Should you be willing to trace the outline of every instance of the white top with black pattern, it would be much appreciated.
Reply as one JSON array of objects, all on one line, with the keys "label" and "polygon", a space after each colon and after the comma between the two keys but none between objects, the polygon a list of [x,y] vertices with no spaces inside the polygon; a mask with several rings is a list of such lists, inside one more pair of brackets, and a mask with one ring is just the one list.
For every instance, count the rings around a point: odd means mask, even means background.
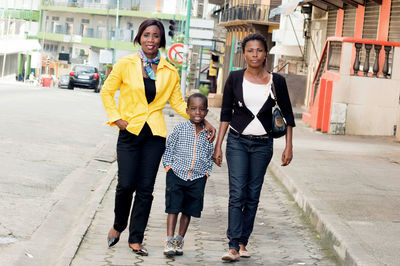
[{"label": "white top with black pattern", "polygon": [[255,117],[247,126],[241,134],[248,135],[263,135],[267,134],[267,133],[257,116],[258,113],[266,101],[271,95],[272,75],[270,81],[266,84],[256,84],[249,81],[243,78],[243,96],[244,102],[247,108],[252,112]]}]

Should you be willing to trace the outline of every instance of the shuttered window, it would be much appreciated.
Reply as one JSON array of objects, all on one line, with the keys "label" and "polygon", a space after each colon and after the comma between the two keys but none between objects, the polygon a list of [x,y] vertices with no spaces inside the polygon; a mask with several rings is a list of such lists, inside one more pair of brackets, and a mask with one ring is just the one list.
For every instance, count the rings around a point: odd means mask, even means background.
[{"label": "shuttered window", "polygon": [[363,29],[363,33],[362,37],[363,39],[367,39],[376,40],[377,38],[377,33],[379,21],[380,5],[372,1],[368,1],[365,8],[364,19]]},{"label": "shuttered window", "polygon": [[345,5],[344,10],[343,29],[342,36],[345,37],[352,37],[354,36],[355,22],[357,8],[353,6],[349,5]]},{"label": "shuttered window", "polygon": [[400,42],[400,0],[392,0],[391,5],[391,12],[389,28],[389,33],[388,40],[394,42]]},{"label": "shuttered window", "polygon": [[336,9],[332,9],[328,11],[327,31],[327,37],[335,36],[336,29],[337,11]]}]

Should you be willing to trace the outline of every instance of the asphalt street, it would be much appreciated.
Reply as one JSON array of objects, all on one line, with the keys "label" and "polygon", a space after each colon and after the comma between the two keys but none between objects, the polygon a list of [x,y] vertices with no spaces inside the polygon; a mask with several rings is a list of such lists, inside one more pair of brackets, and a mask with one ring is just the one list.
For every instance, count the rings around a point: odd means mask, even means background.
[{"label": "asphalt street", "polygon": [[[56,88],[48,88],[36,87],[14,82],[1,82],[0,87],[0,212],[0,263],[12,261],[16,256],[17,246],[30,241],[34,235],[52,215],[59,205],[64,202],[72,202],[65,193],[70,190],[70,194],[76,192],[79,187],[85,190],[80,195],[90,194],[91,190],[102,176],[106,175],[114,156],[114,148],[115,135],[112,129],[104,125],[106,117],[99,95],[90,90],[78,89],[74,91]],[[56,224],[62,229],[68,219],[64,219]],[[67,217],[74,213],[63,211],[59,212]],[[94,169],[93,173],[84,172],[89,166]],[[52,233],[57,240],[56,235],[64,231]],[[110,148],[103,147],[111,142]],[[73,195],[78,200],[79,196]]]}]

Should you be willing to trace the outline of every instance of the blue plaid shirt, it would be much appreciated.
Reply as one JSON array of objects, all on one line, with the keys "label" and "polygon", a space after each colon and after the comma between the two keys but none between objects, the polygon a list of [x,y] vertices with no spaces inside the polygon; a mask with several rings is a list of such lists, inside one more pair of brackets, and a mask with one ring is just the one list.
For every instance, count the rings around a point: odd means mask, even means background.
[{"label": "blue plaid shirt", "polygon": [[207,134],[205,129],[204,129],[196,135],[195,127],[189,120],[176,125],[173,131],[167,139],[166,149],[163,158],[163,165],[166,170],[172,168],[173,172],[179,177],[184,180],[194,180],[205,176],[205,175],[209,176],[211,172],[213,163],[212,157],[214,149],[213,144],[207,140]]}]

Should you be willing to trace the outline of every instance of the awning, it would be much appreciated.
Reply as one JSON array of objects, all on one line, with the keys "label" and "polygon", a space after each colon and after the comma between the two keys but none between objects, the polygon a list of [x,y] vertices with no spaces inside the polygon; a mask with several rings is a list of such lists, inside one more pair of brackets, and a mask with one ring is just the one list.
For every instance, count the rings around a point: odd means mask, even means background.
[{"label": "awning", "polygon": [[269,15],[269,19],[271,19],[276,16],[279,15],[289,15],[293,13],[299,4],[300,3],[304,1],[305,0],[290,0],[285,3],[284,3],[277,7],[271,10]]},{"label": "awning", "polygon": [[269,54],[273,54],[287,56],[298,57],[302,57],[302,54],[300,50],[299,46],[291,45],[282,45],[278,44],[271,48],[271,49],[269,52]]},{"label": "awning", "polygon": [[22,39],[16,39],[18,40],[12,39],[14,40],[0,40],[0,54],[8,54],[23,53],[33,51],[37,51],[41,50],[41,46],[38,41],[39,40],[29,39],[30,40]]}]

